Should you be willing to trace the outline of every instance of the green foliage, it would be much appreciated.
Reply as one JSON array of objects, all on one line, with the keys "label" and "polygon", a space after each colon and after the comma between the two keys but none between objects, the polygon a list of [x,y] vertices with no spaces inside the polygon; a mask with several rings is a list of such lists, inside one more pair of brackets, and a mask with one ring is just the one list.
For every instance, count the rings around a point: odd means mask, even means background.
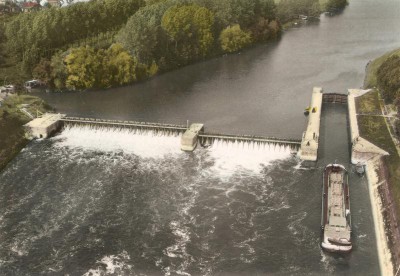
[{"label": "green foliage", "polygon": [[347,0],[328,0],[328,2],[326,4],[326,9],[329,10],[339,10],[345,8],[346,4],[347,6],[348,4]]},{"label": "green foliage", "polygon": [[390,102],[394,101],[398,97],[400,96],[400,56],[394,54],[384,61],[377,71],[377,83],[382,92],[383,97]]},{"label": "green foliage", "polygon": [[258,42],[261,41],[266,41],[271,39],[275,39],[280,35],[281,31],[280,25],[279,24],[276,20],[272,20],[270,21],[267,19],[260,17],[257,23],[253,25],[250,29],[252,36],[253,40]]},{"label": "green foliage", "polygon": [[136,80],[136,73],[135,71],[137,62],[134,59],[129,53],[125,51],[121,44],[114,44],[108,49],[104,53],[103,60],[102,64],[103,72],[100,82],[100,87],[108,87],[116,85],[121,85],[125,84],[130,83]]},{"label": "green foliage", "polygon": [[175,45],[175,54],[180,61],[185,64],[191,60],[206,56],[212,46],[214,39],[212,29],[214,22],[214,17],[211,11],[206,8],[193,4],[194,5],[174,6],[168,9],[164,14],[161,21],[161,25]]},{"label": "green foliage", "polygon": [[238,24],[235,25],[231,27],[228,27],[222,31],[219,40],[220,40],[221,48],[226,52],[234,52],[246,47],[246,46],[250,45],[251,41],[251,37],[250,33],[242,30]]},{"label": "green foliage", "polygon": [[281,0],[277,6],[277,16],[281,22],[287,22],[296,19],[301,15],[303,15],[315,17],[319,17],[321,12],[321,8],[318,0]]},{"label": "green foliage", "polygon": [[64,88],[66,83],[68,73],[67,72],[67,68],[64,62],[64,61],[66,54],[61,51],[52,56],[50,67],[51,65],[51,81],[50,85],[56,87],[54,88],[60,89]]},{"label": "green foliage", "polygon": [[106,88],[112,86],[118,86],[134,82],[134,81],[144,79],[153,74],[157,73],[158,68],[155,64],[149,67],[149,68],[143,64],[138,63],[136,59],[129,54],[120,44],[115,44],[105,50],[101,49],[97,50],[91,47],[81,47],[72,49],[68,55],[64,59],[66,66],[65,84],[68,89],[74,90],[78,90],[90,88]]},{"label": "green foliage", "polygon": [[100,77],[99,70],[101,67],[101,61],[102,55],[99,55],[93,48],[87,47],[79,47],[81,48],[72,49],[69,55],[65,58],[65,62],[67,67],[68,76],[66,82],[66,87],[73,90],[78,89],[84,89],[90,87],[94,87],[98,86]]},{"label": "green foliage", "polygon": [[51,83],[52,79],[51,74],[52,69],[50,60],[43,58],[42,58],[40,62],[36,66],[33,70],[33,76],[35,79],[39,79],[45,83],[46,84],[47,84]]},{"label": "green foliage", "polygon": [[144,5],[144,0],[104,0],[100,1],[92,1],[85,3],[79,3],[60,9],[52,8],[33,13],[22,13],[6,24],[5,32],[7,39],[7,45],[9,50],[23,60],[26,69],[32,68],[35,64],[39,62],[40,58],[49,55],[46,51],[53,51],[82,38],[90,37],[97,34],[118,28],[124,24],[130,16],[136,12],[140,7]]},{"label": "green foliage", "polygon": [[225,28],[230,25],[238,24],[241,26],[246,28],[249,27],[257,22],[259,17],[262,17],[270,20],[275,18],[275,4],[273,0],[221,0],[217,1],[211,0],[195,0],[194,2],[211,10],[215,15],[216,22],[220,30]]},{"label": "green foliage", "polygon": [[168,38],[161,26],[161,19],[168,8],[171,7],[170,1],[164,3],[160,3],[142,8],[130,18],[125,26],[119,32],[117,36],[117,42],[121,43],[123,47],[135,55],[139,61],[148,64],[154,60],[158,61],[167,55],[165,46],[168,42]]}]

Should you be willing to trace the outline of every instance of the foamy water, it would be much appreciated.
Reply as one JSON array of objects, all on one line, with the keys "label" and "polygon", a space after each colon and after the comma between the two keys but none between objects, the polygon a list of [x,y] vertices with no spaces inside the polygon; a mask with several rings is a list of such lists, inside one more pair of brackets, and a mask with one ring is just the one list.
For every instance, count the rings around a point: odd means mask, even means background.
[{"label": "foamy water", "polygon": [[161,158],[167,155],[174,155],[183,154],[180,150],[180,137],[171,135],[158,135],[151,131],[145,131],[140,133],[132,129],[123,129],[104,127],[100,128],[88,126],[68,126],[59,135],[54,138],[57,142],[56,146],[62,147],[79,148],[91,150],[110,152],[118,151],[122,151],[126,153],[132,153],[144,158]]},{"label": "foamy water", "polygon": [[257,145],[253,143],[233,142],[218,141],[214,143],[209,151],[211,157],[215,159],[214,169],[222,175],[228,176],[232,172],[242,169],[256,173],[260,172],[263,167],[271,163],[273,160],[284,159],[291,157],[291,152],[290,147],[279,145],[267,144]]},{"label": "foamy water", "polygon": [[[112,152],[121,151],[128,154],[133,154],[145,158],[153,158],[176,157],[188,154],[180,151],[180,135],[176,134],[170,135],[157,134],[152,131],[145,131],[139,132],[132,129],[123,129],[104,127],[99,128],[90,126],[67,126],[61,133],[53,139],[57,141],[55,146],[107,152]],[[254,143],[232,142],[217,140],[211,147],[205,150],[200,147],[196,149],[195,154],[205,151],[214,162],[213,171],[222,176],[229,176],[241,169],[249,172],[258,173],[265,166],[276,160],[289,158],[291,155],[290,147],[280,145],[266,144],[258,145]]]}]

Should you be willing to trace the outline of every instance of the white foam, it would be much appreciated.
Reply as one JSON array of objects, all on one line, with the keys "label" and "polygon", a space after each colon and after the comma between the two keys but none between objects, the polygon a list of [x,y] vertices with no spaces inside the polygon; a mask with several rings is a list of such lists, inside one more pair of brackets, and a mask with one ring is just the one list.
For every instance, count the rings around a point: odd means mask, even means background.
[{"label": "white foam", "polygon": [[[58,142],[54,146],[98,151],[113,152],[121,151],[125,153],[132,154],[145,158],[163,158],[167,156],[172,156],[176,157],[188,154],[180,151],[180,135],[161,135],[156,134],[152,131],[144,131],[140,133],[132,129],[122,129],[110,127],[72,126],[68,126],[58,135],[52,139]],[[281,145],[265,144],[258,145],[253,143],[226,142],[218,139],[211,147],[206,150],[199,148],[194,151],[200,154],[205,152],[213,161],[213,174],[218,174],[221,176],[230,176],[240,170],[255,173],[260,173],[263,167],[268,165],[273,161],[279,159],[285,159],[291,157],[291,152],[290,147]]]},{"label": "white foam", "polygon": [[80,148],[92,150],[96,150],[109,152],[122,151],[126,153],[133,153],[144,158],[158,158],[173,154],[171,155],[183,154],[180,150],[180,136],[171,136],[157,135],[151,131],[146,131],[139,133],[132,129],[123,129],[103,127],[101,128],[96,128],[89,126],[67,126],[61,133],[61,134],[55,137],[59,141],[56,145],[61,147]]},{"label": "white foam", "polygon": [[117,255],[113,255],[105,256],[99,261],[95,262],[98,264],[102,264],[106,265],[106,267],[105,272],[103,266],[98,266],[98,267],[94,269],[90,269],[82,276],[87,276],[91,275],[96,276],[104,275],[104,273],[107,275],[112,275],[116,273],[119,275],[121,274],[122,270],[131,270],[133,266],[125,263],[130,260],[130,258],[129,254],[125,251],[123,251],[123,252]]},{"label": "white foam", "polygon": [[214,169],[221,175],[228,176],[239,170],[245,170],[254,173],[260,173],[263,167],[269,165],[273,160],[284,159],[291,157],[291,152],[290,147],[279,145],[265,144],[257,145],[253,143],[246,143],[230,142],[216,141],[209,150],[210,156],[215,159]]}]

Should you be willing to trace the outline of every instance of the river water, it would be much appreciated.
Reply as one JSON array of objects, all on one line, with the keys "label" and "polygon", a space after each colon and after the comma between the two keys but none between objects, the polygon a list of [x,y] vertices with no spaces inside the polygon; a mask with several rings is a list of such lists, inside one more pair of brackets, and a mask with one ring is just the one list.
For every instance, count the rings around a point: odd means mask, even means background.
[{"label": "river water", "polygon": [[[366,179],[355,176],[349,163],[348,125],[345,105],[328,104],[323,106],[320,142],[319,161],[312,167],[303,166],[285,147],[258,147],[254,145],[218,143],[207,149],[199,149],[190,154],[179,151],[179,136],[158,136],[150,132],[138,133],[122,129],[68,127],[55,137],[30,143],[0,175],[0,274],[15,275],[272,275],[379,275],[379,267],[373,223]],[[186,123],[186,119],[205,123],[207,129],[229,133],[241,133],[300,138],[306,121],[302,114],[303,108],[308,104],[313,86],[320,85],[330,92],[345,92],[348,87],[360,87],[363,81],[365,64],[371,59],[400,44],[400,2],[391,0],[373,1],[358,1],[354,0],[344,13],[335,17],[322,17],[319,24],[305,26],[287,31],[279,42],[256,47],[240,54],[228,56],[186,67],[134,86],[93,92],[40,95],[62,112],[72,115],[177,123]],[[354,251],[346,256],[324,253],[320,248],[321,183],[323,167],[334,159],[349,168]]]}]

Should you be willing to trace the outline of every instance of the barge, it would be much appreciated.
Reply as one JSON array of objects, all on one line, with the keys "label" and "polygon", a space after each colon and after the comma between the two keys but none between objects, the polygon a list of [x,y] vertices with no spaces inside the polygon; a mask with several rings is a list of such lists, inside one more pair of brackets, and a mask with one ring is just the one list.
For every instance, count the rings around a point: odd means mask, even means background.
[{"label": "barge", "polygon": [[321,245],[324,250],[331,252],[350,252],[352,248],[351,233],[350,201],[348,181],[348,173],[344,166],[339,164],[330,164],[325,167],[323,178],[322,201],[322,211],[321,226],[323,233]]}]

